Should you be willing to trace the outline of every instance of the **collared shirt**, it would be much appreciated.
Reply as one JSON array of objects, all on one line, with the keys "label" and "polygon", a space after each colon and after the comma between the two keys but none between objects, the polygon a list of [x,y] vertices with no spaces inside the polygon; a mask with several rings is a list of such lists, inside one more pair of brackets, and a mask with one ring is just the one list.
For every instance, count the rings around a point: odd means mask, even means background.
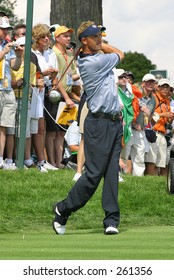
[{"label": "collared shirt", "polygon": [[[14,50],[12,49],[11,51],[6,54],[5,53],[4,59],[5,57],[5,68],[4,79],[1,79],[0,82],[0,91],[10,91],[12,89],[11,84],[11,76],[10,63],[11,59],[15,59],[16,57]],[[3,40],[1,45],[0,46],[0,52],[4,49],[6,42],[7,41]],[[4,82],[5,80],[5,84]]]},{"label": "collared shirt", "polygon": [[83,83],[84,89],[86,93],[87,97],[87,102],[89,110],[93,113],[99,112],[108,113],[114,114],[120,111],[120,105],[119,103],[117,87],[116,88],[114,73],[112,69],[118,64],[120,60],[119,56],[115,53],[107,54],[97,53],[99,54],[83,56],[78,58],[78,62],[79,70]]},{"label": "collared shirt", "polygon": [[[54,44],[53,49],[56,55],[59,65],[59,80],[61,76],[65,71],[70,62],[72,61],[73,57],[72,53],[69,51],[66,52],[66,54],[63,54]],[[75,60],[71,63],[71,64],[62,78],[61,81],[64,88],[67,93],[71,93],[72,92],[72,88],[73,80],[70,82],[72,83],[71,85],[67,84],[67,75],[73,76],[71,75],[77,74],[77,70]]]},{"label": "collared shirt", "polygon": [[[162,113],[167,112],[171,112],[170,102],[168,98],[164,98],[159,94],[161,93],[156,93],[156,105],[155,112],[159,114]],[[166,128],[165,126],[168,120],[168,118],[164,117],[160,117],[158,121],[156,123],[153,128],[156,131],[158,131],[164,134],[166,133]]]},{"label": "collared shirt", "polygon": [[[42,72],[43,72],[49,68],[52,67],[58,69],[58,62],[55,54],[53,50],[49,48],[50,49],[46,50],[42,53],[40,51],[36,50],[32,50],[36,55],[37,56],[39,65]],[[51,84],[51,78],[50,80],[49,76],[44,76],[44,81],[46,86],[50,86]]]}]

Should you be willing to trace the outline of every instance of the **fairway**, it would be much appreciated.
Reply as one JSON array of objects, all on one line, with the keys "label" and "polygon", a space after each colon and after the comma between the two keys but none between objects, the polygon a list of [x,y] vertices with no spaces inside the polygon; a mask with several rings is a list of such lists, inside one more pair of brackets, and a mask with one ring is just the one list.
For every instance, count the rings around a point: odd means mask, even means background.
[{"label": "fairway", "polygon": [[161,260],[174,259],[174,226],[165,226],[135,227],[129,228],[120,228],[120,234],[113,236],[105,236],[102,229],[86,230],[67,230],[66,235],[60,236],[54,234],[52,230],[45,232],[28,232],[21,231],[20,233],[8,234],[0,234],[0,259],[3,260]]}]

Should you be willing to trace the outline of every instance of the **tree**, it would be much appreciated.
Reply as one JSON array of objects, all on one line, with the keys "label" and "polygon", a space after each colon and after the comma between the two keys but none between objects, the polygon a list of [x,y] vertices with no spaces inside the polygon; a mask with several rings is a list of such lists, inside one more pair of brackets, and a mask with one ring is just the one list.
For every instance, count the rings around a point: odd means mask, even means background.
[{"label": "tree", "polygon": [[13,26],[17,24],[18,23],[22,23],[25,21],[22,19],[19,20],[17,16],[14,14],[14,10],[17,4],[17,0],[12,1],[10,0],[0,0],[0,10],[1,12],[5,12],[8,16],[9,17],[11,26]]},{"label": "tree", "polygon": [[143,76],[148,73],[152,70],[156,69],[156,65],[152,64],[152,63],[149,59],[148,60],[144,54],[142,54],[135,52],[133,53],[130,51],[126,53],[124,58],[119,64],[117,67],[118,68],[124,69],[126,71],[130,71],[134,74],[135,78],[135,82],[139,82],[141,81]]},{"label": "tree", "polygon": [[56,24],[65,25],[68,27],[72,27],[74,30],[74,40],[77,41],[76,34],[77,29],[82,22],[85,21],[89,20],[94,21],[98,24],[102,24],[103,23],[102,18],[102,0],[84,0],[86,1],[78,0],[51,0],[50,25]]}]

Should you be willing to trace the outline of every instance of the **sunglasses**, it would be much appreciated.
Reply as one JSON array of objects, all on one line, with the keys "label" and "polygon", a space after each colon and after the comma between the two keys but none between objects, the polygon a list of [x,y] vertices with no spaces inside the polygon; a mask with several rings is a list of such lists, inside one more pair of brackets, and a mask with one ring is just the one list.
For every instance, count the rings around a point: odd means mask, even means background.
[{"label": "sunglasses", "polygon": [[50,39],[51,37],[51,35],[47,35],[49,34],[41,36],[38,38],[45,39],[46,37]]},{"label": "sunglasses", "polygon": [[72,46],[67,46],[66,49],[68,50],[73,49],[74,51],[74,47]]},{"label": "sunglasses", "polygon": [[120,79],[126,78],[124,79],[128,79],[128,77],[124,75],[122,76],[117,77]]}]

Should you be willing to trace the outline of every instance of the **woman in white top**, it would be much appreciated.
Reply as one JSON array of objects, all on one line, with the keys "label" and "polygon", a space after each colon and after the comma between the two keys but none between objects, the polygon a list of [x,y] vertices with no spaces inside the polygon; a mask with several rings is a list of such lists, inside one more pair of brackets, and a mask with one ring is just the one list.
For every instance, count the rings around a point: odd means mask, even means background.
[{"label": "woman in white top", "polygon": [[38,160],[38,165],[45,169],[57,169],[57,167],[55,155],[60,151],[55,152],[55,148],[58,148],[53,144],[57,141],[54,141],[58,136],[55,131],[53,134],[52,132],[46,135],[46,142],[50,144],[47,145],[47,154],[48,160],[50,164],[45,161],[44,154],[44,136],[45,132],[44,117],[44,100],[46,95],[48,96],[50,89],[57,89],[62,95],[66,102],[71,108],[75,105],[64,90],[60,81],[57,85],[57,83],[58,65],[57,59],[55,54],[49,46],[50,44],[50,36],[51,36],[49,28],[46,24],[38,24],[33,27],[32,35],[33,39],[33,44],[32,49],[38,58],[39,65],[41,69],[44,79],[44,88],[37,96],[37,107],[39,120],[38,129],[38,134],[35,135],[33,139],[33,143]]}]

